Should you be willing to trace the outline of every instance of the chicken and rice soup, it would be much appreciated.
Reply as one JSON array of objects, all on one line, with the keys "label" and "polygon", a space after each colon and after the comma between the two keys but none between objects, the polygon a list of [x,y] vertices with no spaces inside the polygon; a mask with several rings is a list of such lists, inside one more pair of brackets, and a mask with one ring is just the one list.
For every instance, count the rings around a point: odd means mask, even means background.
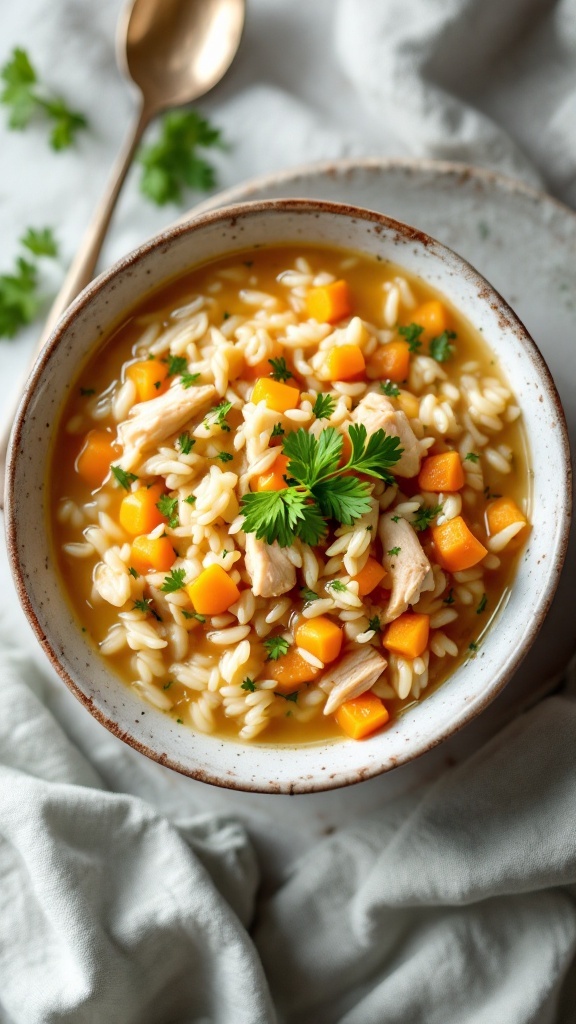
[{"label": "chicken and rice soup", "polygon": [[491,350],[477,330],[424,282],[372,257],[333,249],[287,246],[250,250],[194,270],[145,298],[83,368],[60,420],[52,457],[52,533],[64,585],[82,627],[122,679],[183,726],[249,741],[295,744],[346,735],[357,740],[373,733],[443,681],[463,659],[480,656],[486,628],[507,595],[521,547],[528,533],[529,474],[519,408]]}]

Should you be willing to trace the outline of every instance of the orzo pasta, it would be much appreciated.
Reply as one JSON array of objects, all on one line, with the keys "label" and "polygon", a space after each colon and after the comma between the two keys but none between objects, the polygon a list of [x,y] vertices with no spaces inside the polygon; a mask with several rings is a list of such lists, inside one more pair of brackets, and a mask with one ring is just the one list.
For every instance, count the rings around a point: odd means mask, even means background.
[{"label": "orzo pasta", "polygon": [[64,584],[83,628],[119,675],[151,704],[196,730],[273,743],[311,742],[340,735],[360,738],[373,732],[444,680],[460,660],[480,654],[485,631],[507,592],[528,526],[529,475],[519,409],[493,353],[479,333],[426,284],[392,265],[358,254],[320,248],[286,246],[245,252],[199,268],[144,299],[84,367],[60,420],[52,461],[52,531]]}]

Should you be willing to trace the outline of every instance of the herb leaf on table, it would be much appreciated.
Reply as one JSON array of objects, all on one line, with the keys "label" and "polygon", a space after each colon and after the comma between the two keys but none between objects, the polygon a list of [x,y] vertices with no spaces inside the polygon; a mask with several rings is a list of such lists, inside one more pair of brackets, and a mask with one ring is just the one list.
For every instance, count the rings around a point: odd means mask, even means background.
[{"label": "herb leaf on table", "polygon": [[198,152],[198,149],[224,148],[220,130],[211,125],[209,121],[193,110],[168,113],[163,119],[160,137],[156,142],[142,148],[138,158],[143,169],[139,187],[144,195],[158,205],[164,205],[170,202],[179,203],[182,199],[184,188],[202,191],[207,191],[215,187],[217,183],[215,168]]}]

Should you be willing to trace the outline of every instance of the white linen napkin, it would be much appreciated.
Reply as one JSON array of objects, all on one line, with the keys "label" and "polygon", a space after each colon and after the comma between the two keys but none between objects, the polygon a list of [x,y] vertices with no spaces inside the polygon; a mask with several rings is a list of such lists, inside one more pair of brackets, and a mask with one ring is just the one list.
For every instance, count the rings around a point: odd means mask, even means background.
[{"label": "white linen napkin", "polygon": [[[4,655],[0,686],[0,1024],[177,1024],[273,1024],[276,1020],[294,1024],[572,1024],[576,1019],[575,943],[576,811],[574,789],[576,710],[571,692],[542,701],[461,766],[445,769],[435,783],[387,802],[376,813],[308,850],[303,859],[286,867],[269,838],[267,807],[182,780],[138,755],[99,727],[29,651],[31,640],[14,595],[3,555],[0,567],[0,644]],[[506,5],[472,0],[250,0],[241,50],[227,78],[197,106],[221,128],[231,147],[217,158],[221,186],[289,166],[345,156],[425,156],[464,160],[543,182],[565,200],[576,204],[576,0],[510,0]],[[15,45],[24,46],[45,80],[89,116],[91,126],[73,151],[53,155],[38,123],[21,134],[7,132],[0,107],[0,272],[7,270],[24,227],[54,224],[66,259],[72,255],[100,193],[132,111],[132,100],[115,67],[112,46],[120,0],[28,0],[1,12],[0,63]],[[102,257],[104,266],[179,215],[177,207],[153,208],[138,194],[136,169],[129,177]],[[11,343],[0,342],[0,379],[16,381],[36,338],[38,324]],[[323,797],[302,798],[320,818]],[[284,799],[287,845],[291,823],[289,798]],[[12,388],[3,388],[0,407],[6,414]],[[45,285],[57,287],[58,269]]]}]

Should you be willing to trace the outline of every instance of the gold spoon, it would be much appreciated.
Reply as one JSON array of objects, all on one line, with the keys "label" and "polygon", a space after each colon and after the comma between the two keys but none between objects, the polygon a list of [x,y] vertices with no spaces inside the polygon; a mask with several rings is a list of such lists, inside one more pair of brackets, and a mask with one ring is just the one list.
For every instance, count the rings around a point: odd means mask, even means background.
[{"label": "gold spoon", "polygon": [[[228,69],[238,49],[245,19],[245,0],[131,0],[120,16],[116,38],[117,60],[123,72],[137,85],[140,95],[137,115],[113,167],[108,184],[48,316],[35,355],[40,351],[66,307],[92,279],[104,239],[123,183],[141,137],[150,120],[165,109],[191,102],[208,92],[223,76]],[[0,508],[3,508],[2,495],[8,437],[12,416],[0,440]]]}]

